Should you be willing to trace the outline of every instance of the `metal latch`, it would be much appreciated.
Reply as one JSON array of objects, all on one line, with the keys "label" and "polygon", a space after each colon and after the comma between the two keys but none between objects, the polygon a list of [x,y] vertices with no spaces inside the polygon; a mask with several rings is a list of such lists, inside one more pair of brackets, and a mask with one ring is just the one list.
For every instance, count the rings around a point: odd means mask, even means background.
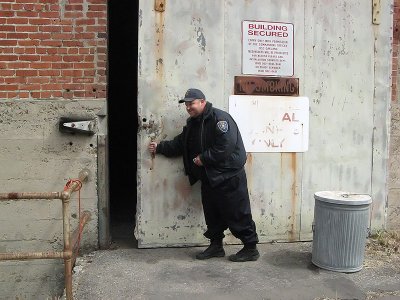
[{"label": "metal latch", "polygon": [[78,133],[92,135],[94,134],[95,121],[93,120],[80,120],[68,118],[60,118],[59,125],[59,130],[60,132],[69,133]]}]

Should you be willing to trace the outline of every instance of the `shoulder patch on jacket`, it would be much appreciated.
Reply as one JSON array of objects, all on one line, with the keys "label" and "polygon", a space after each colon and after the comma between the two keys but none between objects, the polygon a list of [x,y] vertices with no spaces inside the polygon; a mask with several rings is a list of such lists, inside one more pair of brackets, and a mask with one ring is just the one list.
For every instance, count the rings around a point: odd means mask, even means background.
[{"label": "shoulder patch on jacket", "polygon": [[218,120],[217,125],[218,130],[224,133],[226,133],[227,132],[229,128],[228,127],[228,122],[226,121],[219,121]]}]

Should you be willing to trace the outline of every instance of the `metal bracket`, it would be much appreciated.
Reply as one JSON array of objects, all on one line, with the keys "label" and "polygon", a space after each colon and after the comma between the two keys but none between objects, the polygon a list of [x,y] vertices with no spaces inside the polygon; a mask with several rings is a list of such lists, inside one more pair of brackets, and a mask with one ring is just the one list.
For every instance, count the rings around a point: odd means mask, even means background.
[{"label": "metal bracket", "polygon": [[59,131],[65,133],[73,133],[71,134],[78,133],[93,135],[94,133],[95,121],[93,120],[78,120],[70,118],[66,118],[62,117],[59,122]]},{"label": "metal bracket", "polygon": [[155,0],[155,11],[162,12],[166,11],[165,10],[165,1],[167,0]]},{"label": "metal bracket", "polygon": [[376,25],[379,25],[380,23],[380,16],[381,4],[381,0],[372,0],[372,23]]},{"label": "metal bracket", "polygon": [[71,128],[75,128],[79,130],[86,131],[92,131],[93,127],[92,121],[79,121],[77,122],[69,122],[63,123],[63,126]]}]

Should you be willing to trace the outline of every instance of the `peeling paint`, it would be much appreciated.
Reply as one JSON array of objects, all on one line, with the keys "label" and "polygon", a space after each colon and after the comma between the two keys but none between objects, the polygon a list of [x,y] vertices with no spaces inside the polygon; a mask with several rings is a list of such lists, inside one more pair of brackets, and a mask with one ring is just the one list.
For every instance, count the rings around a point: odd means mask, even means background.
[{"label": "peeling paint", "polygon": [[138,74],[139,76],[142,75],[142,58],[141,47],[139,47],[138,56]]},{"label": "peeling paint", "polygon": [[198,41],[200,46],[203,51],[205,51],[206,43],[206,42],[202,28],[199,28],[197,32],[197,41]]},{"label": "peeling paint", "polygon": [[194,28],[196,35],[196,39],[198,43],[198,45],[202,51],[203,52],[205,52],[206,45],[206,41],[204,33],[204,30],[201,23],[201,19],[199,18],[193,18],[192,20],[192,24],[194,27]]},{"label": "peeling paint", "polygon": [[141,9],[139,9],[138,20],[139,18],[139,27],[142,27],[143,17],[143,10]]}]

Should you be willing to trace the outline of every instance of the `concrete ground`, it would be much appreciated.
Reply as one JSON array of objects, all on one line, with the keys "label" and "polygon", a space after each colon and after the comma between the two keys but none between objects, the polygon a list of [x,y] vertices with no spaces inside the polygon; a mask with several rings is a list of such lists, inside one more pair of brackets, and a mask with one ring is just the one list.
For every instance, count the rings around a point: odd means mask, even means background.
[{"label": "concrete ground", "polygon": [[[389,257],[385,254],[367,251],[363,270],[348,274],[328,271],[315,267],[311,262],[312,243],[275,243],[259,245],[261,256],[257,262],[235,263],[228,261],[227,257],[200,261],[195,259],[195,254],[202,251],[204,247],[144,249],[137,249],[128,244],[114,245],[114,250],[96,251],[78,259],[73,277],[75,298],[80,300],[89,299],[197,299],[271,299],[294,300],[311,299],[315,300],[338,299],[400,299],[400,256],[396,254]],[[241,249],[239,245],[225,246],[227,256]]]}]

